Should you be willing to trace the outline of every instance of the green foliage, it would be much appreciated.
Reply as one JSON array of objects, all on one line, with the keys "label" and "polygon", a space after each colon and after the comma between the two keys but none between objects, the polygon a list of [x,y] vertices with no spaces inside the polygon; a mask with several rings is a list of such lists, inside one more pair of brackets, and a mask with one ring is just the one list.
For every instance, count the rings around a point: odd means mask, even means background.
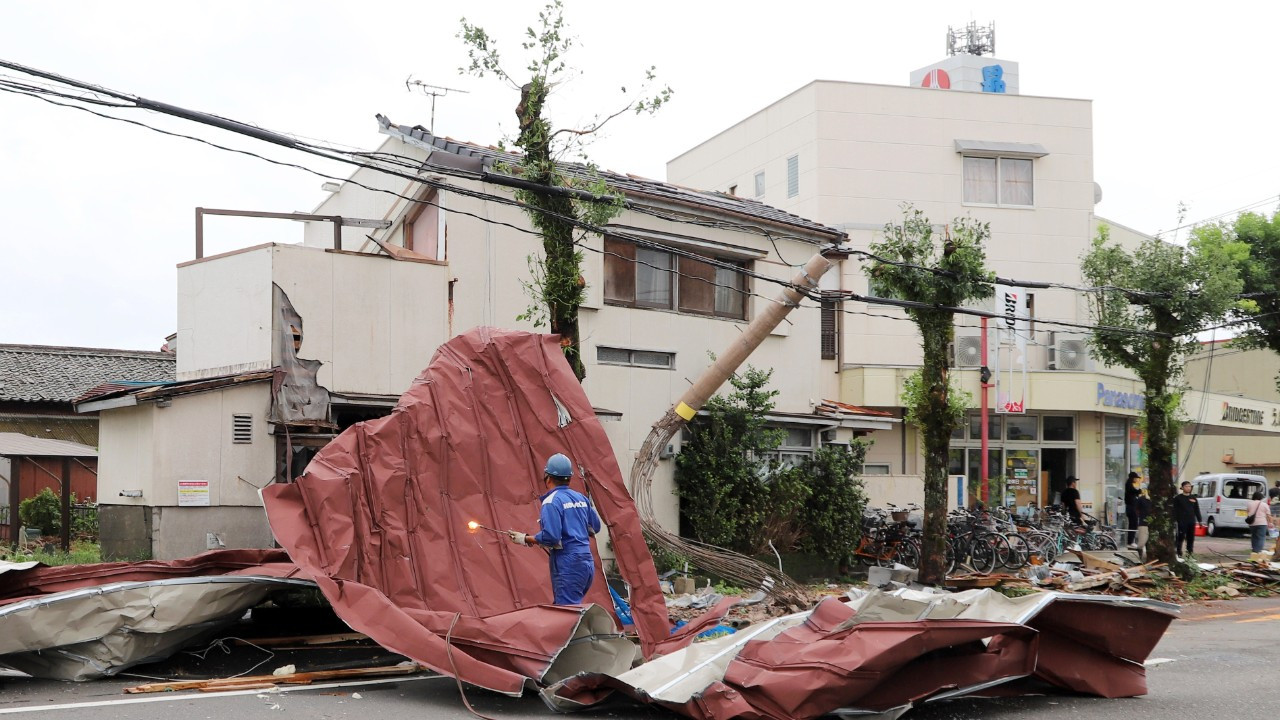
[{"label": "green foliage", "polygon": [[[988,494],[990,506],[1003,505],[1007,484],[1004,475],[994,475],[988,477]],[[971,501],[981,501],[981,477],[975,475],[967,478],[967,493]]]},{"label": "green foliage", "polygon": [[676,485],[682,511],[690,534],[699,541],[752,554],[759,548],[753,547],[768,511],[768,481],[772,468],[767,454],[780,445],[785,436],[784,431],[768,428],[764,417],[773,407],[777,391],[765,390],[772,373],[748,366],[743,373],[729,378],[733,390],[727,397],[715,395],[704,405],[705,416],[699,415],[689,426],[689,437],[677,456]]},{"label": "green foliage", "polygon": [[834,560],[847,556],[858,542],[862,512],[867,500],[858,479],[867,445],[856,441],[849,446],[825,446],[793,467],[779,463],[775,453],[785,436],[784,430],[769,428],[764,420],[778,392],[765,389],[772,372],[749,368],[729,379],[734,390],[726,397],[714,396],[705,406],[706,413],[689,425],[690,435],[677,458],[676,485],[688,534],[698,540],[752,555],[767,553],[770,541],[780,553],[799,548]]},{"label": "green foliage", "polygon": [[816,553],[829,560],[839,561],[851,555],[860,539],[862,514],[867,502],[862,481],[856,477],[861,472],[867,449],[867,443],[857,440],[848,445],[828,445],[817,450],[812,457],[801,464],[799,471],[810,489],[810,497],[801,514],[806,535],[801,546],[806,552]]},{"label": "green foliage", "polygon": [[[531,58],[524,69],[529,81],[520,83],[504,69],[496,41],[483,28],[462,19],[458,36],[467,48],[469,63],[458,71],[480,77],[493,75],[521,93],[515,110],[520,130],[513,143],[523,151],[517,167],[499,169],[549,190],[515,190],[516,199],[525,204],[532,224],[543,235],[543,254],[530,256],[531,276],[521,283],[536,305],[516,318],[550,326],[550,332],[560,334],[565,355],[580,380],[586,376],[580,353],[578,310],[585,299],[586,284],[583,277],[580,226],[601,227],[624,209],[624,197],[609,187],[593,164],[587,163],[566,176],[559,161],[571,152],[585,161],[585,143],[611,120],[628,111],[653,114],[670,99],[672,92],[668,86],[651,96],[632,99],[610,115],[598,115],[582,127],[554,129],[544,110],[548,96],[570,70],[563,58],[577,42],[567,31],[561,0],[552,0],[538,14],[538,26],[526,28],[521,47]],[[590,193],[590,199],[552,191],[551,188],[572,188]],[[649,92],[649,85],[655,78],[653,66],[649,68],[640,95]]]},{"label": "green foliage", "polygon": [[717,581],[713,586],[713,590],[717,593],[726,596],[736,596],[741,597],[749,594],[743,588],[729,584],[723,581]]},{"label": "green foliage", "polygon": [[[1222,251],[1240,272],[1243,292],[1254,296],[1237,304],[1233,311],[1236,320],[1249,321],[1241,327],[1241,334],[1234,344],[1245,348],[1266,348],[1280,354],[1280,210],[1268,217],[1255,213],[1243,213],[1232,222],[1214,225],[1202,229],[1197,240],[1205,250],[1221,245]],[[1275,379],[1280,390],[1280,375]]]},{"label": "green foliage", "polygon": [[46,552],[42,549],[31,552],[22,552],[8,548],[0,547],[0,561],[23,562],[34,560],[50,566],[97,563],[102,561],[99,544],[86,540],[72,540],[70,552],[58,550]]},{"label": "green foliage", "polygon": [[683,556],[656,545],[646,539],[646,543],[650,552],[658,574],[661,574],[671,570],[679,570],[683,571],[689,564],[689,559]]},{"label": "green foliage", "polygon": [[954,313],[952,309],[993,296],[994,275],[986,268],[985,245],[990,235],[989,225],[969,218],[957,218],[939,237],[928,217],[908,204],[904,204],[902,223],[885,225],[882,242],[872,243],[870,249],[875,258],[865,271],[873,283],[886,295],[913,303],[906,312],[920,330],[923,360],[920,370],[905,381],[904,400],[910,420],[919,427],[924,449],[924,531],[920,580],[935,585],[943,580],[947,497],[946,476],[950,436],[961,420],[969,399],[958,394],[949,379],[947,348],[954,338]]},{"label": "green foliage", "polygon": [[[905,412],[905,418],[908,423],[915,425],[923,425],[931,412],[930,397],[925,389],[923,367],[906,376],[903,382],[903,390],[901,398]],[[948,435],[963,424],[966,410],[974,405],[972,395],[958,386],[949,376],[946,394],[947,403],[939,418],[932,418],[947,429]]]},{"label": "green foliage", "polygon": [[23,525],[29,528],[40,528],[43,535],[54,535],[61,531],[61,502],[60,497],[48,488],[44,488],[40,493],[21,502],[19,509],[19,516]]}]

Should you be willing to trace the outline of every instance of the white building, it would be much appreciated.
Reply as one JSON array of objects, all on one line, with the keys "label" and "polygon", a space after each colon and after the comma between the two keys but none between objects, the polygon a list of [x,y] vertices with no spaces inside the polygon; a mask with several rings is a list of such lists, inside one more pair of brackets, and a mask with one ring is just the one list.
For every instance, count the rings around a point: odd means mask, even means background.
[{"label": "white building", "polygon": [[[1133,245],[1144,236],[1093,214],[1101,193],[1093,178],[1093,127],[1090,100],[1017,95],[1017,65],[1006,61],[960,55],[912,73],[910,87],[815,80],[668,162],[669,181],[750,197],[849,232],[853,246],[864,251],[888,223],[901,220],[901,205],[908,201],[938,225],[966,215],[991,225],[988,264],[1000,278],[1083,286],[1079,265],[1100,223],[1110,224],[1112,239]],[[1000,392],[991,391],[989,473],[1010,480],[1008,502],[1022,505],[1054,502],[1069,475],[1080,476],[1082,498],[1095,514],[1112,513],[1126,473],[1143,465],[1138,424],[1142,387],[1126,370],[1105,367],[1089,357],[1082,330],[1050,322],[1090,323],[1082,294],[1065,288],[1014,288],[1024,313],[1034,319],[1020,330],[1026,348],[989,346],[989,367],[1002,366]],[[903,379],[920,364],[918,332],[903,310],[867,303],[846,303],[839,319],[842,401],[892,411],[899,416]],[[887,475],[873,486],[873,502],[920,500],[921,442],[905,423],[898,432],[881,434],[868,456],[868,469]],[[953,358],[961,384],[978,399],[982,352],[977,317],[959,316]],[[979,475],[981,425],[975,410],[952,444],[952,475]],[[876,296],[856,259],[845,261],[840,288],[864,296]],[[1203,401],[1220,404],[1230,399],[1211,394]],[[1010,367],[1026,367],[1026,374],[1009,374]],[[979,81],[1003,76],[1004,85]]]},{"label": "white building", "polygon": [[[532,303],[520,284],[541,244],[523,211],[507,203],[514,192],[494,179],[494,162],[514,159],[493,149],[438,138],[423,129],[382,122],[388,140],[378,149],[408,163],[408,178],[360,168],[308,217],[302,245],[260,245],[210,257],[198,257],[178,267],[177,383],[101,396],[79,406],[102,411],[100,478],[104,550],[110,556],[182,557],[212,547],[262,546],[271,541],[257,489],[298,476],[314,452],[344,426],[388,412],[444,340],[480,324],[534,330],[521,316]],[[627,470],[649,429],[710,363],[709,355],[728,346],[779,288],[770,282],[667,252],[676,249],[727,262],[764,278],[791,279],[797,263],[846,238],[842,232],[775,209],[755,199],[694,190],[617,174],[605,174],[631,205],[609,224],[610,235],[584,239],[587,300],[580,313],[587,393],[603,420],[620,465]],[[780,391],[774,422],[790,429],[787,452],[809,452],[821,442],[847,441],[851,434],[893,428],[893,418],[845,411],[838,418],[814,413],[816,405],[839,394],[840,374],[833,352],[824,360],[821,316],[816,306],[793,312],[749,359],[750,364],[775,369],[771,387]],[[670,458],[654,477],[654,509],[668,529],[679,527]]]}]

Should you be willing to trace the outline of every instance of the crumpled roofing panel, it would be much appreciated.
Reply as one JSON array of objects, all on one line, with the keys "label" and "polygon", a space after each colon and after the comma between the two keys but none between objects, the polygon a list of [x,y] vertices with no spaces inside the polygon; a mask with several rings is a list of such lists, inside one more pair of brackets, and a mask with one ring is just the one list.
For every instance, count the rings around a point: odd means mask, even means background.
[{"label": "crumpled roofing panel", "polygon": [[544,689],[543,699],[557,711],[577,710],[601,702],[614,690],[698,720],[726,720],[730,718],[815,718],[832,712],[898,713],[916,704],[964,695],[1013,694],[1033,691],[1027,681],[1033,679],[1073,691],[1111,697],[1146,694],[1144,661],[1172,620],[1172,605],[1121,598],[1044,593],[1012,600],[988,589],[955,594],[931,594],[903,591],[891,595],[875,592],[846,604],[834,598],[824,599],[811,611],[769,621],[731,635],[679,651],[620,675],[587,672]]},{"label": "crumpled roofing panel", "polygon": [[237,621],[247,609],[260,603],[271,593],[291,586],[314,587],[279,550],[222,550],[178,561],[156,561],[47,567],[32,563],[0,563],[0,664],[38,677],[68,680],[86,680],[114,674],[138,664],[164,658],[204,634]]},{"label": "crumpled roofing panel", "polygon": [[[436,670],[496,691],[519,694],[526,678],[539,679],[577,626],[553,602],[546,555],[541,549],[514,546],[503,534],[467,531],[469,520],[494,529],[536,530],[545,458],[562,451],[574,461],[573,487],[590,495],[608,529],[621,575],[632,587],[632,613],[646,656],[676,648],[691,640],[695,626],[673,636],[653,563],[609,442],[583,390],[564,359],[556,336],[478,328],[445,343],[388,417],[354,425],[323,449],[294,484],[271,485],[262,492],[274,534],[297,564],[311,573],[341,618],[385,646]],[[613,607],[601,571],[584,602]],[[457,632],[463,626],[488,637],[472,636],[466,649]],[[518,617],[525,634],[514,639],[505,633]],[[480,652],[479,644],[499,651]]]}]

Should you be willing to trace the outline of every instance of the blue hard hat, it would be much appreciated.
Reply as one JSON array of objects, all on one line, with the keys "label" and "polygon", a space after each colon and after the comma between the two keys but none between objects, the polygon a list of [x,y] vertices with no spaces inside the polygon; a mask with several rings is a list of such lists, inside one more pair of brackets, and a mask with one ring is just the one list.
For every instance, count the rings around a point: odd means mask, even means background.
[{"label": "blue hard hat", "polygon": [[570,478],[573,473],[573,467],[571,462],[568,457],[560,453],[551,456],[547,461],[544,474],[560,478]]}]

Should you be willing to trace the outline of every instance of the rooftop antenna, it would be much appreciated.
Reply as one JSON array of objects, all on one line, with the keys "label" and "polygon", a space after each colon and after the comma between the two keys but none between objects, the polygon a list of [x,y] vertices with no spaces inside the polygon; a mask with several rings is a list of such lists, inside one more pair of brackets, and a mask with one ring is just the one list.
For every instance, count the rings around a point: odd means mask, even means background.
[{"label": "rooftop antenna", "polygon": [[994,55],[995,51],[995,36],[994,21],[988,26],[980,27],[972,20],[967,26],[958,29],[949,26],[947,33],[947,48],[948,56],[954,56],[960,54],[979,56],[987,54]]},{"label": "rooftop antenna", "polygon": [[434,122],[436,98],[445,96],[451,92],[465,94],[469,94],[469,91],[451,88],[429,84],[419,80],[415,80],[410,76],[405,81],[406,89],[412,92],[415,87],[419,89],[423,94],[431,97],[431,110],[430,129],[434,134]]}]

